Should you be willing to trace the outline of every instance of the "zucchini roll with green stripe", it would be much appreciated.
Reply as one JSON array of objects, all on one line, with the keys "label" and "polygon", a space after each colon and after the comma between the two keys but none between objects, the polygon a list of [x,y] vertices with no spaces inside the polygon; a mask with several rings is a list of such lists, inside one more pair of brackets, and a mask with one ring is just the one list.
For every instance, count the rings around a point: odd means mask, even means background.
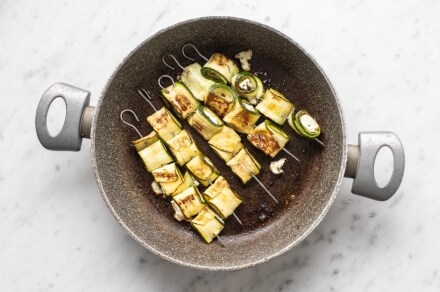
[{"label": "zucchini roll with green stripe", "polygon": [[248,134],[247,138],[254,146],[262,151],[267,155],[274,157],[280,152],[290,138],[286,133],[272,122],[268,120],[266,120],[259,125],[249,134]]},{"label": "zucchini roll with green stripe", "polygon": [[223,230],[224,226],[224,222],[212,209],[205,205],[204,208],[200,212],[191,222],[192,227],[197,231],[206,243],[211,243],[214,238]]},{"label": "zucchini roll with green stripe", "polygon": [[[160,185],[162,189],[164,194],[168,196],[174,193],[176,190],[184,181],[183,177],[177,165],[174,162],[161,167],[151,171],[155,181]],[[156,160],[151,158],[150,156],[149,160]]]},{"label": "zucchini roll with green stripe", "polygon": [[264,93],[264,89],[262,81],[257,76],[245,71],[243,71],[232,77],[231,84],[233,88],[239,95],[244,97],[251,101],[251,103],[256,104],[258,100],[262,97]]},{"label": "zucchini roll with green stripe", "polygon": [[230,59],[224,55],[220,53],[214,53],[204,66],[202,67],[201,71],[202,75],[206,78],[214,81],[220,83],[226,84],[231,82],[231,78],[235,75],[239,73],[239,69],[237,65]]},{"label": "zucchini roll with green stripe", "polygon": [[206,106],[200,105],[198,109],[192,114],[188,118],[188,123],[196,130],[202,135],[205,140],[209,140],[215,134],[221,130],[224,124],[222,120],[212,111]]},{"label": "zucchini roll with green stripe", "polygon": [[203,194],[204,199],[212,209],[224,219],[228,218],[234,211],[242,202],[242,200],[239,195],[234,192],[230,187],[227,181],[221,176],[216,179],[216,180],[211,186],[207,188]]},{"label": "zucchini roll with green stripe", "polygon": [[218,117],[222,118],[232,109],[235,102],[237,98],[236,93],[228,86],[224,84],[217,83],[210,86],[208,94],[206,97],[205,105],[209,107]]},{"label": "zucchini roll with green stripe", "polygon": [[173,84],[165,88],[160,91],[165,100],[171,104],[178,115],[185,119],[188,115],[196,110],[200,103],[194,97],[187,87],[183,83],[179,82],[173,82]]},{"label": "zucchini roll with green stripe", "polygon": [[182,131],[180,122],[164,107],[147,117],[147,121],[151,126],[158,134],[162,140],[167,141]]},{"label": "zucchini roll with green stripe", "polygon": [[220,174],[220,173],[209,158],[200,154],[199,156],[195,157],[189,161],[186,165],[187,168],[196,179],[204,186],[209,186]]},{"label": "zucchini roll with green stripe", "polygon": [[208,142],[211,148],[215,150],[218,155],[226,162],[227,162],[236,154],[243,148],[243,144],[241,142],[241,138],[234,130],[227,126],[224,126],[221,131],[215,134]]},{"label": "zucchini roll with green stripe", "polygon": [[241,133],[249,134],[253,129],[255,124],[260,117],[261,116],[258,110],[251,104],[246,100],[240,97],[238,97],[237,101],[236,101],[232,110],[228,113],[227,113],[223,119],[225,123],[233,129]]},{"label": "zucchini roll with green stripe", "polygon": [[251,179],[253,178],[252,174],[256,176],[258,175],[261,168],[261,165],[255,158],[247,149],[243,148],[237,153],[238,154],[226,163],[236,175],[241,179],[243,183],[247,183]]},{"label": "zucchini roll with green stripe", "polygon": [[197,63],[193,63],[193,64],[186,66],[183,71],[181,75],[181,80],[187,87],[191,92],[195,98],[202,102],[205,102],[207,96],[208,96],[210,88],[215,82],[204,77],[201,72],[202,67]]},{"label": "zucchini roll with green stripe", "polygon": [[201,154],[197,146],[194,142],[192,138],[186,130],[182,130],[181,132],[166,142],[173,155],[176,159],[177,163],[181,166],[185,165],[189,161],[193,158]]},{"label": "zucchini roll with green stripe", "polygon": [[263,96],[262,100],[256,107],[257,110],[270,119],[276,123],[280,125],[284,124],[290,112],[295,108],[294,104],[287,100],[285,96],[276,90],[271,88],[266,90]]},{"label": "zucchini roll with green stripe", "polygon": [[289,115],[288,121],[289,125],[293,128],[296,133],[301,136],[310,139],[314,139],[318,137],[321,132],[319,124],[316,121],[306,110],[302,110],[298,111],[293,110]]}]

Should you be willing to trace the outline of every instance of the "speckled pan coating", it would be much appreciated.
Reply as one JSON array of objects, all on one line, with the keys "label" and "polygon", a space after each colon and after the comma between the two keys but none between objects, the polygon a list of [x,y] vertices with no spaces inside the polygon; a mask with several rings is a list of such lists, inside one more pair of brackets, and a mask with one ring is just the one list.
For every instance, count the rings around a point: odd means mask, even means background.
[{"label": "speckled pan coating", "polygon": [[[99,101],[93,123],[91,152],[94,171],[102,196],[115,217],[133,238],[152,252],[180,265],[209,270],[233,270],[256,265],[282,254],[296,245],[309,234],[324,217],[337,194],[345,168],[346,156],[345,130],[341,110],[335,93],[323,72],[312,58],[292,40],[269,27],[247,20],[225,17],[207,17],[181,23],[159,32],[136,48],[124,61],[110,79]],[[149,196],[153,196],[148,175],[140,174],[142,168],[127,143],[137,136],[119,121],[119,114],[123,109],[130,108],[145,118],[151,111],[138,95],[137,88],[142,86],[158,96],[157,77],[166,72],[160,57],[165,53],[179,54],[182,45],[189,42],[196,44],[200,50],[208,55],[216,49],[241,48],[253,48],[255,54],[273,62],[276,69],[287,77],[281,89],[290,97],[298,98],[297,104],[315,114],[323,129],[326,147],[321,150],[312,145],[312,153],[301,169],[289,160],[288,172],[297,167],[303,177],[301,184],[295,195],[300,198],[294,208],[288,208],[269,224],[248,233],[223,237],[228,249],[215,242],[209,245],[205,244],[192,232],[173,222],[167,214],[161,214]],[[294,182],[287,179],[277,185],[278,189],[286,193],[292,192]],[[139,125],[143,134],[147,134],[150,130],[145,123]],[[244,198],[252,198],[256,188],[251,188]],[[292,134],[292,143],[306,143]],[[155,102],[160,107],[160,100]]]}]

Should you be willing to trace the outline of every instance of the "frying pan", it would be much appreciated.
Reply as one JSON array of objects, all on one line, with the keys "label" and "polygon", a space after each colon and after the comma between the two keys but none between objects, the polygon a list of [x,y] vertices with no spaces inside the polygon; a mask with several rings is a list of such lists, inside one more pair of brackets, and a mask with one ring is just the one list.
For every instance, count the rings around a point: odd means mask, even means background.
[{"label": "frying pan", "polygon": [[[360,132],[358,145],[346,145],[345,126],[340,105],[335,92],[321,68],[298,44],[274,29],[248,20],[226,17],[206,17],[180,23],[159,32],[141,44],[129,54],[109,79],[96,107],[89,106],[90,92],[64,83],[55,83],[43,95],[36,112],[36,131],[42,145],[51,150],[80,151],[82,138],[91,138],[91,156],[95,177],[101,193],[109,209],[127,232],[145,248],[172,262],[191,267],[210,270],[232,270],[256,265],[282,254],[296,245],[308,235],[325,216],[336,196],[344,176],[353,178],[352,193],[380,201],[387,200],[396,192],[402,180],[404,168],[404,154],[402,144],[396,135],[390,132]],[[141,121],[135,124],[144,136],[151,131],[144,119],[154,111],[138,95],[138,88],[142,87],[152,92],[154,105],[158,108],[163,106],[159,97],[157,79],[161,74],[177,74],[164,66],[160,58],[167,53],[174,54],[185,66],[191,62],[182,57],[180,50],[185,43],[195,44],[201,52],[208,56],[214,52],[222,52],[232,58],[234,54],[249,48],[253,48],[252,70],[260,73],[267,85],[279,89],[301,109],[307,109],[321,125],[324,148],[315,142],[298,137],[287,124],[282,128],[292,136],[285,148],[299,156],[301,164],[289,159],[284,167],[284,173],[278,176],[271,173],[268,167],[270,160],[256,149],[254,153],[263,165],[259,178],[277,197],[280,203],[273,202],[255,182],[243,185],[197,134],[185,125],[195,138],[202,151],[211,159],[234,188],[244,199],[244,203],[235,211],[244,223],[242,227],[229,218],[221,235],[226,248],[216,242],[205,244],[186,224],[175,221],[168,201],[153,194],[150,184],[153,179],[145,170],[130,142],[138,138],[137,134],[120,121],[119,113],[128,107],[138,114]],[[394,160],[392,176],[386,186],[379,186],[374,177],[374,164],[377,152],[383,147],[390,147]],[[63,127],[57,136],[50,136],[46,124],[47,114],[53,100],[62,97],[66,104],[66,117]]]}]

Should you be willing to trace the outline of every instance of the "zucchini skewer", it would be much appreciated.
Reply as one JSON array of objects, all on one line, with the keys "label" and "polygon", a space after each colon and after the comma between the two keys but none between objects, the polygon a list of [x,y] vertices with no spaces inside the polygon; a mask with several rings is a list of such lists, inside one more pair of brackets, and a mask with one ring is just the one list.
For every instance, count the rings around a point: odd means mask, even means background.
[{"label": "zucchini skewer", "polygon": [[[183,149],[184,153],[185,152],[196,154],[190,159],[185,159],[183,163],[178,163],[182,166],[185,165],[188,170],[202,185],[206,186],[210,185],[212,180],[213,181],[219,177],[220,173],[214,165],[210,159],[202,155],[194,141],[186,130],[182,130],[178,135],[168,141],[167,144],[173,153],[175,153],[175,149],[179,146],[180,148],[191,148],[190,152]],[[138,91],[140,94],[155,111],[157,110],[150,101],[151,97],[146,90],[141,88]],[[238,205],[236,205],[231,212],[240,225],[242,225],[242,222],[234,212]],[[183,132],[186,138],[185,137],[183,144],[181,138],[178,143],[174,143],[174,140],[178,139],[182,135]],[[176,158],[177,160],[178,155],[174,154]],[[194,148],[197,149],[197,152],[193,150]],[[224,218],[225,220],[230,214]],[[190,144],[192,146],[186,146]]]},{"label": "zucchini skewer", "polygon": [[323,146],[324,146],[323,142],[317,138],[321,134],[321,130],[319,125],[313,117],[305,110],[301,110],[297,111],[294,108],[290,113],[288,117],[288,123],[296,133],[302,137],[309,139],[313,139]]},{"label": "zucchini skewer", "polygon": [[[224,84],[215,84],[210,87],[209,94],[206,98],[205,104],[212,107],[213,111],[205,106],[200,105],[197,110],[189,115],[187,119],[190,125],[198,131],[202,135],[205,140],[209,140],[224,128],[223,123],[218,114],[219,113],[224,114],[223,121],[235,131],[248,134],[248,139],[252,145],[261,150],[266,154],[274,157],[278,152],[282,150],[297,161],[300,162],[298,158],[284,147],[290,137],[283,131],[268,120],[256,128],[255,124],[261,116],[259,112],[252,104],[242,97],[234,98],[235,102],[232,108],[226,111],[222,111],[224,105],[216,107],[217,100],[212,99],[213,103],[209,103],[211,97],[215,95],[214,90],[220,91],[225,96],[228,88],[234,97],[235,92]],[[279,107],[282,116],[286,110],[290,111],[293,105],[283,97],[278,97],[269,89],[264,95],[264,99],[259,105],[265,104],[263,109],[266,109]],[[227,162],[243,147],[239,138],[237,142],[237,148],[234,152],[231,150],[227,151],[210,142],[211,146],[221,158]],[[181,65],[173,55],[168,54],[184,72],[188,70]],[[271,111],[267,109],[268,115],[275,121],[280,115],[270,115]],[[253,78],[250,73],[245,72],[241,74],[246,78]],[[174,82],[169,75],[164,75],[159,78],[159,85],[162,85],[160,80],[165,77],[170,79]],[[165,65],[174,70],[174,67],[165,62],[164,57],[162,59]],[[281,95],[278,91],[273,90],[276,94]],[[270,100],[274,98],[275,102]],[[238,76],[236,79],[242,77]]]},{"label": "zucchini skewer", "polygon": [[[287,119],[291,119],[291,115],[295,109],[295,105],[288,100],[285,96],[278,91],[272,88],[264,91],[263,85],[260,79],[256,76],[246,71],[243,71],[231,77],[231,86],[242,96],[252,99],[253,97],[257,102],[262,96],[262,100],[256,107],[256,109],[270,119],[280,125],[283,125]],[[210,61],[192,44],[188,43],[183,46],[181,50],[184,57],[192,61],[195,61],[195,59],[186,55],[185,48],[190,47],[203,59],[207,62]],[[313,139],[323,146],[325,144],[316,137],[309,137],[311,136],[297,131],[291,123],[291,127],[301,136],[306,138]],[[180,68],[185,69],[178,62],[173,56],[174,61],[178,64]],[[287,153],[299,162],[297,158],[289,152]],[[164,62],[166,66],[174,70],[175,69]]]},{"label": "zucchini skewer", "polygon": [[[218,215],[207,206],[205,206],[205,201],[203,197],[195,186],[191,185],[187,188],[178,194],[173,194],[173,199],[172,204],[174,209],[175,205],[185,217],[188,220],[194,217],[191,221],[191,224],[207,243],[211,242],[213,238],[217,237],[222,245],[227,247],[218,235],[224,227],[224,222]],[[137,116],[131,109],[125,109],[120,114],[120,118],[123,123],[133,128],[141,138],[132,142],[137,151],[139,148],[139,139],[143,142],[148,141],[146,144],[151,143],[148,147],[155,143],[154,135],[150,134],[144,137],[134,125],[124,120],[123,115],[124,113],[129,112],[135,117],[136,121],[140,121]],[[176,177],[171,174],[170,169],[174,167],[175,169],[175,163],[171,163],[163,167],[154,169],[152,173],[156,182],[163,183],[170,182]]]},{"label": "zucchini skewer", "polygon": [[[221,131],[222,127],[224,127],[222,120],[206,107],[199,105],[199,108],[194,112],[187,118],[188,123],[203,136],[205,140],[209,140],[216,134]],[[229,160],[226,164],[231,167],[232,171],[245,183],[250,179],[245,176],[253,177],[258,181],[261,186],[261,183],[250,170],[240,171],[234,171],[234,164],[230,162],[234,159]],[[220,149],[213,148],[218,154],[222,159],[227,158],[227,155],[223,155],[222,150],[218,151]],[[266,187],[262,188],[271,195],[269,196],[278,203],[274,196],[270,193]],[[160,80],[165,76],[168,78],[172,79],[172,77],[168,75],[162,75],[159,79]],[[159,86],[164,90],[165,90],[160,82],[158,82]],[[253,159],[257,165],[259,164],[254,157]],[[241,143],[240,142],[236,144],[238,147]],[[258,169],[257,175],[261,166],[260,166]]]}]

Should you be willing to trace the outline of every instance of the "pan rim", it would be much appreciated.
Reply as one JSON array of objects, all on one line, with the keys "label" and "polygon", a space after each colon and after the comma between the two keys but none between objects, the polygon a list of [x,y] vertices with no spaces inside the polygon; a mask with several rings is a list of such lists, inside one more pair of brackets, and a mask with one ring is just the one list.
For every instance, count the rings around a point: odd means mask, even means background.
[{"label": "pan rim", "polygon": [[[283,254],[297,245],[309,235],[319,224],[328,212],[334,201],[339,191],[345,171],[347,157],[346,130],[344,118],[339,98],[329,79],[316,60],[295,41],[286,35],[271,27],[261,23],[251,20],[242,18],[227,16],[208,16],[204,17],[195,18],[180,22],[174,24],[158,31],[143,41],[137,46],[124,58],[111,75],[102,91],[97,103],[91,130],[91,144],[90,149],[93,171],[101,195],[112,214],[130,236],[142,246],[154,254],[171,262],[183,266],[201,270],[220,271],[229,271],[238,270],[251,267],[268,261]],[[327,84],[332,91],[341,121],[342,139],[342,157],[338,177],[336,181],[330,197],[322,211],[313,223],[297,238],[285,247],[270,255],[254,261],[232,266],[215,266],[196,264],[180,260],[170,256],[163,252],[149,245],[130,229],[116,211],[108,198],[104,189],[97,165],[95,143],[95,136],[96,126],[101,106],[105,95],[115,76],[131,56],[152,39],[161,34],[176,27],[203,20],[229,20],[243,22],[262,27],[286,39],[295,46],[310,59],[325,79]]]}]

